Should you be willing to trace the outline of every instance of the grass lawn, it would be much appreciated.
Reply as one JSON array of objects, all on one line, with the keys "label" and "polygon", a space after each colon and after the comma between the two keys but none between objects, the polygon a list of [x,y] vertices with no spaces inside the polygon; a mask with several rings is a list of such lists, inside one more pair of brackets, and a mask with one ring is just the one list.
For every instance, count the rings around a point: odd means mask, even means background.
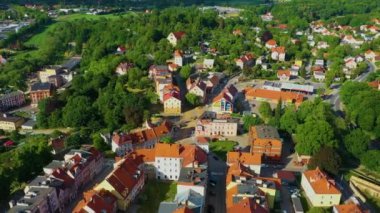
[{"label": "grass lawn", "polygon": [[161,201],[173,201],[175,197],[177,189],[176,186],[177,186],[176,182],[162,182],[155,180],[149,180],[145,185],[143,190],[140,194],[138,199],[139,209],[138,207],[138,212],[144,213],[157,212]]},{"label": "grass lawn", "polygon": [[220,158],[223,160],[226,160],[227,155],[226,157],[227,152],[232,151],[235,145],[239,144],[238,143],[234,141],[215,141],[217,142],[212,142],[210,145],[210,150]]}]

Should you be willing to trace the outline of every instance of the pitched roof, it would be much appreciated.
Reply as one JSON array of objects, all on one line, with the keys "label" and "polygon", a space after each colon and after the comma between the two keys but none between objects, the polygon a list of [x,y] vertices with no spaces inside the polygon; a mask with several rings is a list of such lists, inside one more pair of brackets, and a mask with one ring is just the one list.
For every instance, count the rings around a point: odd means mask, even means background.
[{"label": "pitched roof", "polygon": [[248,152],[238,152],[232,151],[234,152],[228,152],[227,155],[227,163],[230,164],[231,164],[239,162],[245,165],[261,165],[262,161],[262,155],[260,154],[255,154]]},{"label": "pitched roof", "polygon": [[167,92],[169,93],[164,94],[163,99],[164,102],[172,98],[174,98],[180,101],[180,96],[178,92],[173,90],[174,91]]},{"label": "pitched roof", "polygon": [[179,151],[180,145],[178,144],[171,144],[161,143],[157,143],[155,146],[155,156],[158,157],[164,157],[179,158],[180,156],[180,149]]},{"label": "pitched roof", "polygon": [[84,197],[76,206],[73,211],[73,213],[75,213],[88,212],[84,209],[85,207],[89,208],[95,212],[103,212],[101,211],[110,212],[114,212],[116,208],[116,203],[117,199],[113,194],[108,191],[104,190],[102,190],[98,192],[94,190],[89,190],[91,191],[84,192]]},{"label": "pitched roof", "polygon": [[178,40],[182,38],[186,33],[182,31],[178,31],[180,32],[173,32],[173,36],[174,35],[177,40],[178,38]]},{"label": "pitched roof", "polygon": [[281,76],[284,75],[288,77],[292,76],[291,75],[290,70],[288,69],[284,70],[278,70],[277,72],[277,76]]},{"label": "pitched roof", "polygon": [[279,47],[275,47],[271,49],[272,52],[285,53],[285,47],[283,46],[277,46]]},{"label": "pitched roof", "polygon": [[237,203],[233,204],[234,205],[227,209],[227,213],[269,213],[269,211],[260,205],[255,202],[252,198],[243,198],[242,200]]},{"label": "pitched roof", "polygon": [[368,84],[370,87],[378,89],[380,86],[380,80],[374,80],[376,81],[368,82]]},{"label": "pitched roof", "polygon": [[182,163],[184,167],[192,163],[197,163],[202,164],[206,162],[207,162],[207,154],[204,150],[199,147],[195,145],[186,144],[181,146],[180,147],[180,155],[183,159]]},{"label": "pitched roof", "polygon": [[294,93],[292,92],[276,91],[261,89],[250,88],[246,90],[245,95],[247,96],[263,98],[275,100],[280,100],[280,99],[284,101],[293,101],[297,103],[302,103],[304,98],[305,97],[301,94]]},{"label": "pitched roof", "polygon": [[330,179],[329,178],[326,173],[322,171],[318,168],[314,169],[316,170],[309,170],[304,172],[303,175],[304,175],[316,194],[342,194],[339,190],[335,185],[334,181]]},{"label": "pitched roof", "polygon": [[334,210],[337,210],[333,212],[340,213],[364,213],[364,212],[359,206],[354,203],[350,203],[346,204],[338,205],[334,206]]},{"label": "pitched roof", "polygon": [[52,88],[52,84],[48,83],[36,83],[31,86],[31,91],[37,91],[46,90],[50,90]]},{"label": "pitched roof", "polygon": [[180,50],[175,50],[174,55],[174,56],[179,57],[183,57],[183,52]]},{"label": "pitched roof", "polygon": [[267,45],[271,45],[272,46],[277,45],[277,42],[273,39],[271,39],[266,42]]}]

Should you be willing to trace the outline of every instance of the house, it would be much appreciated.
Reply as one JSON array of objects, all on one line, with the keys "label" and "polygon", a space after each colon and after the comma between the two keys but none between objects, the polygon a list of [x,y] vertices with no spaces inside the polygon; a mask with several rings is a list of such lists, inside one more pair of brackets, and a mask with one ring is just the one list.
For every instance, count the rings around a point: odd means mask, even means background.
[{"label": "house", "polygon": [[88,213],[99,212],[116,213],[117,211],[117,199],[113,194],[108,191],[104,190],[100,190],[99,192],[94,190],[90,190],[88,191],[83,193],[83,199],[77,203],[77,204],[72,212],[75,213]]},{"label": "house", "polygon": [[25,97],[23,92],[19,91],[10,91],[12,92],[8,92],[1,94],[0,95],[0,111],[4,111],[10,109],[10,108],[19,107],[25,104]]},{"label": "house", "polygon": [[205,103],[207,95],[206,96],[206,91],[207,87],[205,83],[198,78],[198,79],[193,82],[188,89],[188,92],[197,96],[200,98],[200,102],[203,103]]},{"label": "house", "polygon": [[206,69],[213,69],[214,67],[214,61],[216,60],[212,59],[204,59],[203,64],[203,68]]},{"label": "house", "polygon": [[209,153],[209,145],[210,139],[205,137],[196,137],[196,145],[201,148],[207,153]]},{"label": "house", "polygon": [[220,82],[225,76],[223,73],[209,72],[207,78],[204,80],[203,80],[206,85],[206,92],[209,93],[213,92],[214,90]]},{"label": "house", "polygon": [[36,107],[37,106],[39,101],[52,96],[55,90],[52,84],[48,83],[36,83],[31,86],[30,95],[32,104],[30,104],[34,107]]},{"label": "house", "polygon": [[376,81],[369,82],[368,85],[373,88],[379,90],[380,90],[380,80],[374,80]]},{"label": "house", "polygon": [[134,67],[135,66],[131,63],[127,62],[124,62],[120,63],[117,67],[115,71],[116,74],[120,76],[123,75],[127,74],[127,73],[130,69]]},{"label": "house", "polygon": [[65,146],[64,143],[65,137],[63,136],[58,136],[60,137],[50,139],[49,142],[49,146],[53,147],[52,148],[51,153],[54,155],[56,155],[64,151],[65,150]]},{"label": "house", "polygon": [[334,180],[329,178],[328,175],[317,167],[315,170],[309,170],[302,173],[301,185],[304,191],[306,196],[313,206],[318,207],[330,207],[335,205],[339,205],[341,197],[341,193],[337,187]]},{"label": "house", "polygon": [[172,132],[172,124],[167,121],[163,121],[160,125],[147,128],[143,130],[127,134],[125,133],[114,133],[112,137],[111,147],[112,151],[116,153],[118,156],[122,156],[126,154],[126,152],[138,149],[145,148],[153,148],[160,140],[162,138],[166,136],[171,136]]},{"label": "house", "polygon": [[243,69],[247,67],[251,67],[254,63],[254,59],[253,61],[254,56],[251,54],[244,54],[246,55],[239,57],[241,58],[235,59],[236,66],[241,67],[239,68]]},{"label": "house", "polygon": [[167,65],[153,65],[149,67],[149,78],[153,79],[160,78],[165,78],[169,76],[171,77],[171,72],[169,70]]},{"label": "house", "polygon": [[126,211],[131,202],[133,202],[144,186],[145,180],[144,171],[137,166],[139,166],[134,159],[127,157],[117,162],[114,166],[114,170],[100,183],[94,187],[94,190],[99,192],[105,190],[110,192],[117,200],[117,206],[119,211]]},{"label": "house", "polygon": [[292,65],[292,67],[290,69],[290,76],[298,76],[298,75],[300,68],[300,67],[296,65]]},{"label": "house", "polygon": [[317,44],[317,49],[325,49],[329,48],[329,46],[327,42],[323,41],[319,41]]},{"label": "house", "polygon": [[63,71],[60,66],[48,66],[50,67],[46,67],[43,71],[39,71],[38,73],[40,81],[43,83],[49,82],[48,79],[49,76],[53,76],[58,75],[63,72]]},{"label": "house", "polygon": [[273,39],[268,40],[265,44],[265,47],[269,49],[271,49],[277,47],[277,42]]},{"label": "house", "polygon": [[48,82],[54,86],[54,88],[59,88],[64,85],[64,83],[65,81],[63,76],[61,75],[53,75],[48,77]]},{"label": "house", "polygon": [[362,40],[358,40],[356,39],[351,35],[345,35],[341,40],[341,44],[346,44],[351,45],[356,48],[357,48],[364,43],[363,42]]},{"label": "house", "polygon": [[142,149],[136,150],[132,153],[137,157],[135,158],[141,159],[141,163],[150,165],[154,166],[155,174],[156,179],[163,180],[179,180],[182,167],[183,168],[204,168],[204,166],[207,166],[207,154],[204,150],[197,146],[188,144],[184,145],[178,144],[173,144],[157,143],[153,149]]},{"label": "house", "polygon": [[278,77],[280,81],[289,81],[291,76],[291,73],[289,69],[285,69],[287,70],[278,70],[277,73],[277,77]]},{"label": "house", "polygon": [[268,22],[273,20],[274,17],[273,16],[270,12],[265,13],[267,14],[261,15],[261,19],[264,21]]},{"label": "house", "polygon": [[280,180],[273,178],[266,178],[260,177],[247,167],[240,163],[235,163],[227,166],[226,183],[226,205],[227,209],[233,206],[243,199],[248,198],[254,199],[256,203],[269,212],[269,209],[274,207],[274,203],[275,199],[279,196],[279,188],[281,184]]},{"label": "house", "polygon": [[255,154],[248,152],[235,151],[231,151],[227,153],[227,165],[231,165],[239,163],[243,164],[244,166],[248,168],[256,174],[259,175],[261,174],[261,170],[262,160],[263,155],[261,154]]},{"label": "house", "polygon": [[315,66],[322,66],[323,68],[324,64],[324,60],[322,59],[316,59],[315,62]]},{"label": "house", "polygon": [[175,50],[174,55],[174,64],[175,64],[180,67],[182,67],[184,64],[184,56],[182,51],[180,50]]},{"label": "house", "polygon": [[181,113],[181,108],[182,102],[180,98],[180,94],[179,91],[173,90],[168,93],[164,94],[163,100],[164,108],[164,112],[165,114],[176,115],[180,115]]},{"label": "house", "polygon": [[344,59],[345,67],[349,69],[354,69],[358,66],[357,65],[356,61],[354,57],[347,57],[345,58]]},{"label": "house", "polygon": [[283,142],[279,135],[279,134],[276,128],[274,127],[263,125],[259,125],[257,126],[253,126],[250,128],[249,135],[249,140],[251,144],[251,153],[254,154],[263,155],[263,157],[268,159],[275,160],[281,160],[282,146]]},{"label": "house", "polygon": [[8,131],[13,131],[19,129],[24,122],[25,122],[24,118],[21,117],[9,116],[5,114],[3,114],[0,118],[0,129]]},{"label": "house", "polygon": [[325,72],[315,71],[313,73],[314,80],[315,78],[316,80],[321,82],[325,80],[326,77]]},{"label": "house", "polygon": [[126,47],[122,45],[118,46],[116,50],[116,54],[124,54],[126,51]]},{"label": "house", "polygon": [[199,118],[196,123],[196,125],[194,133],[196,137],[228,137],[237,136],[238,127],[239,121],[239,119],[232,118],[229,114],[218,115],[216,112],[205,111]]},{"label": "house", "polygon": [[238,199],[241,201],[236,202],[231,206],[227,209],[227,213],[237,213],[235,212],[242,213],[270,213],[268,212],[270,211],[256,202],[258,201],[253,198],[245,198],[241,199]]},{"label": "house", "polygon": [[377,55],[378,57],[379,53],[377,53],[369,49],[369,51],[368,49],[365,53],[365,59],[369,61],[374,62]]},{"label": "house", "polygon": [[273,103],[277,103],[281,100],[283,104],[294,104],[298,106],[303,102],[304,98],[305,97],[301,94],[291,92],[283,91],[275,91],[263,89],[247,88],[249,89],[245,89],[245,95],[247,100],[267,101]]},{"label": "house", "polygon": [[235,99],[236,96],[238,92],[236,88],[232,85],[230,85],[224,89],[220,94],[213,99],[212,104],[212,111],[218,113],[218,114],[231,113],[233,112],[233,106]]},{"label": "house", "polygon": [[185,32],[179,31],[181,32],[172,32],[168,35],[167,39],[172,46],[176,46],[179,41],[186,35]]},{"label": "house", "polygon": [[276,47],[271,49],[272,54],[271,52],[271,58],[274,60],[281,61],[285,61],[285,55],[286,57],[285,48],[286,47],[280,46]]},{"label": "house", "polygon": [[367,211],[362,210],[361,207],[353,202],[349,202],[349,203],[338,205],[333,206],[332,212],[335,213],[364,213]]}]

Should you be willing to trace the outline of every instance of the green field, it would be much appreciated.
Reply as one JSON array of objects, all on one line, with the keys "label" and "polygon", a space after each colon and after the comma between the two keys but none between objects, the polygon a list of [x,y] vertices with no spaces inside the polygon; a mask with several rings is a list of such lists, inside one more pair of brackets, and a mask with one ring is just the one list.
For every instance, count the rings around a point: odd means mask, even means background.
[{"label": "green field", "polygon": [[162,201],[173,201],[177,192],[177,186],[176,182],[163,182],[155,180],[148,180],[138,198],[138,201],[139,207],[137,212],[145,213],[148,212],[157,212],[159,206]]},{"label": "green field", "polygon": [[80,19],[94,20],[107,19],[116,19],[124,17],[133,16],[138,14],[134,12],[127,12],[129,13],[119,14],[95,15],[83,14],[79,13],[61,16],[58,17],[53,24],[50,25],[41,30],[41,32],[35,35],[26,42],[27,45],[38,47],[44,42],[49,35],[49,32],[51,32],[55,30],[59,23],[63,22],[79,20]]},{"label": "green field", "polygon": [[233,151],[234,146],[237,145],[237,142],[231,141],[218,141],[210,143],[210,150],[220,158],[223,160],[226,160],[227,156],[227,152],[232,151]]}]

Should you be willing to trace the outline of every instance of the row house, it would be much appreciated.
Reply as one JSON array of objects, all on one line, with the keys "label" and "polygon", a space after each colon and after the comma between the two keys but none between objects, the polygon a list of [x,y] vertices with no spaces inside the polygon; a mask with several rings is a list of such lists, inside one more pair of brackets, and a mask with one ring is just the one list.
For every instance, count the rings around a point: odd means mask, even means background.
[{"label": "row house", "polygon": [[238,93],[238,91],[235,86],[231,85],[229,85],[217,96],[213,99],[212,104],[212,111],[217,113],[218,114],[225,114],[225,113],[229,114],[233,113],[233,108],[234,102]]},{"label": "row house", "polygon": [[55,160],[43,168],[44,175],[38,176],[25,187],[25,196],[19,200],[10,202],[10,212],[46,212],[50,213],[57,212],[63,212],[67,206],[74,200],[81,186],[83,186],[94,178],[100,172],[103,167],[103,155],[91,146],[82,146],[81,150],[72,150],[64,157],[65,161],[59,161]]},{"label": "row house", "polygon": [[77,204],[72,212],[75,213],[88,213],[99,212],[116,213],[117,211],[117,197],[116,197],[110,192],[106,190],[94,191],[96,190],[90,190],[88,191],[83,193],[83,199]]},{"label": "row house", "polygon": [[301,184],[306,196],[311,203],[315,207],[329,207],[340,204],[341,195],[342,195],[337,186],[334,180],[328,177],[328,175],[317,167],[315,170],[309,170],[302,173]]},{"label": "row house", "polygon": [[258,200],[256,200],[252,198],[243,198],[236,202],[231,206],[227,209],[227,213],[233,213],[237,212],[242,213],[269,213],[269,210],[261,205],[260,204],[260,199]]},{"label": "row house", "polygon": [[167,39],[172,46],[176,46],[178,43],[186,34],[185,32],[180,31],[178,32],[172,32],[168,35]]},{"label": "row house", "polygon": [[251,199],[255,202],[260,205],[260,207],[268,212],[274,205],[275,200],[278,199],[279,193],[279,189],[281,186],[281,180],[274,178],[268,178],[260,177],[254,172],[249,168],[238,162],[239,163],[234,163],[228,166],[227,170],[226,181],[226,205],[227,209],[228,209],[236,205],[240,202],[245,199]]},{"label": "row house", "polygon": [[298,106],[302,103],[304,99],[304,95],[297,93],[285,91],[277,91],[262,89],[249,88],[245,89],[245,95],[246,99],[250,101],[252,100],[261,101],[265,101],[276,104],[280,101],[284,104],[294,104]]},{"label": "row house", "polygon": [[231,166],[231,165],[239,163],[250,169],[252,171],[257,175],[261,175],[261,168],[263,155],[260,153],[243,152],[239,151],[231,151],[227,153],[227,165]]},{"label": "row house", "polygon": [[31,86],[30,95],[31,100],[31,104],[33,107],[37,107],[39,101],[40,101],[49,97],[53,96],[55,90],[54,86],[50,83],[46,82],[47,83],[36,83]]},{"label": "row house", "polygon": [[240,67],[240,69],[248,68],[253,66],[254,64],[254,56],[251,54],[246,54],[237,59],[235,59],[236,66]]},{"label": "row house", "polygon": [[94,187],[94,190],[99,192],[102,191],[107,191],[111,193],[116,197],[118,210],[125,212],[132,202],[133,202],[144,186],[145,180],[144,172],[139,166],[133,158],[128,156],[119,161],[114,165],[114,169],[101,183]]},{"label": "row house", "polygon": [[285,51],[285,47],[283,46],[277,46],[279,47],[275,47],[271,49],[271,57],[273,60],[280,61],[285,61],[286,52]]},{"label": "row house", "polygon": [[207,165],[207,154],[204,150],[199,147],[195,145],[188,145],[173,144],[157,143],[153,149],[141,149],[134,151],[134,155],[138,158],[142,159],[142,163],[154,166],[155,174],[156,179],[163,180],[173,180],[178,181],[180,177],[181,169],[184,168],[205,168]]},{"label": "row house", "polygon": [[172,133],[172,124],[165,120],[164,122],[157,126],[152,127],[148,127],[148,129],[126,134],[127,133],[114,133],[112,137],[111,147],[113,152],[114,152],[119,156],[123,156],[126,152],[138,149],[145,148],[153,148],[160,140],[162,138],[166,136],[170,136]]},{"label": "row house", "polygon": [[231,117],[231,116],[227,114],[225,115],[218,115],[217,113],[213,112],[204,112],[199,118],[197,121],[195,129],[195,136],[198,137],[228,137],[237,136],[238,129],[239,119],[235,119]]},{"label": "row house", "polygon": [[19,107],[25,104],[25,97],[22,91],[13,91],[12,92],[4,93],[5,94],[0,94],[0,111],[4,111],[10,109],[10,108]]},{"label": "row house", "polygon": [[194,95],[198,96],[201,102],[201,103],[205,103],[206,101],[207,94],[206,93],[207,86],[205,82],[201,80],[199,79],[201,78],[197,78],[194,80],[190,78],[186,81],[186,85],[187,87],[188,93],[194,94]]},{"label": "row house", "polygon": [[174,57],[174,65],[178,66],[176,67],[181,67],[187,64],[191,61],[193,56],[192,54],[187,54],[189,53],[184,54],[183,51],[179,50],[175,50],[174,55],[173,53]]},{"label": "row house", "polygon": [[279,135],[278,131],[275,127],[263,125],[258,125],[260,126],[252,126],[249,131],[249,140],[251,144],[251,151],[249,151],[253,154],[263,155],[266,159],[273,160],[281,160],[282,148],[283,142]]}]

